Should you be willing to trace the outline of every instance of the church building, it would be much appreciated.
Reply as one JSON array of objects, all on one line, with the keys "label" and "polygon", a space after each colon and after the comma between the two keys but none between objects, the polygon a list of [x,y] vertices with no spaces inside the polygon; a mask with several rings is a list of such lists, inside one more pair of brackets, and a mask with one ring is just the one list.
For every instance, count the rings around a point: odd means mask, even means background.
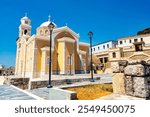
[{"label": "church building", "polygon": [[[15,74],[18,76],[22,77],[39,78],[48,78],[49,68],[49,63],[50,55],[49,57],[50,49],[50,31],[48,27],[50,23],[51,23],[50,18],[39,26],[36,31],[36,34],[32,35],[31,34],[31,28],[32,30],[31,24],[31,20],[26,16],[21,19],[21,23],[19,27],[19,36],[17,40],[16,39],[17,46],[16,59],[16,63]],[[53,22],[54,26],[53,32],[52,35],[52,54],[51,58],[52,62],[52,74],[69,74],[86,73],[88,70],[88,68],[89,44],[81,42],[79,42],[79,35],[67,26],[59,27]]]}]

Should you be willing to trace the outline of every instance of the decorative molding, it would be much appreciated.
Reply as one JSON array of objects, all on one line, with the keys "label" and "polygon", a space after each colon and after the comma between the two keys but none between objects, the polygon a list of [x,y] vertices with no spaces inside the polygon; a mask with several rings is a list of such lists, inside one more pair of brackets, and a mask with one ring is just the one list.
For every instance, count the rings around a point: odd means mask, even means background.
[{"label": "decorative molding", "polygon": [[37,40],[50,41],[50,37],[49,36],[45,36],[35,35],[35,37]]},{"label": "decorative molding", "polygon": [[[50,47],[44,47],[40,49],[43,51],[50,51]],[[52,50],[53,51],[54,51],[53,47]]]},{"label": "decorative molding", "polygon": [[77,39],[80,37],[79,34],[76,33],[67,26],[62,27],[58,28],[57,28],[52,31],[55,33],[59,32],[59,33],[63,31],[66,31],[71,33],[72,35],[73,36]]},{"label": "decorative molding", "polygon": [[82,42],[79,42],[79,45],[84,46],[90,47],[90,44]]},{"label": "decorative molding", "polygon": [[84,54],[85,56],[86,52],[87,51],[78,50],[78,52],[77,50],[78,54]]},{"label": "decorative molding", "polygon": [[67,37],[63,37],[63,38],[58,39],[58,42],[64,42],[75,43],[75,40],[72,39]]}]

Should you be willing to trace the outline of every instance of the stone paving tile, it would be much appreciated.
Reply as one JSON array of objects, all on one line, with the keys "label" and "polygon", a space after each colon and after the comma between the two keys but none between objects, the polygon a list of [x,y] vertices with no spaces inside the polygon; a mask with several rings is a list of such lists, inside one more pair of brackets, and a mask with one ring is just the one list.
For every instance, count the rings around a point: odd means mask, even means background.
[{"label": "stone paving tile", "polygon": [[26,90],[29,92],[42,98],[47,99],[48,99],[49,89],[45,87],[46,88],[41,88],[30,90]]},{"label": "stone paving tile", "polygon": [[33,98],[28,96],[26,96],[22,95],[24,96],[20,96],[16,97],[10,99],[12,100],[33,100]]},{"label": "stone paving tile", "polygon": [[34,98],[16,89],[10,86],[6,85],[0,85],[0,100],[36,100]]}]

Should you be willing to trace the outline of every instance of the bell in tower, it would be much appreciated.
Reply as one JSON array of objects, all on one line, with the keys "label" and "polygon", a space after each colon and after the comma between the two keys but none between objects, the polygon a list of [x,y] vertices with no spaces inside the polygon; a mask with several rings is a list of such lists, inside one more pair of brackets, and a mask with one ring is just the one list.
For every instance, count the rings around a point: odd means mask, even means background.
[{"label": "bell in tower", "polygon": [[31,20],[27,17],[27,13],[22,19],[21,17],[21,23],[19,27],[19,37],[26,36],[31,36],[31,27],[30,23],[31,25]]}]

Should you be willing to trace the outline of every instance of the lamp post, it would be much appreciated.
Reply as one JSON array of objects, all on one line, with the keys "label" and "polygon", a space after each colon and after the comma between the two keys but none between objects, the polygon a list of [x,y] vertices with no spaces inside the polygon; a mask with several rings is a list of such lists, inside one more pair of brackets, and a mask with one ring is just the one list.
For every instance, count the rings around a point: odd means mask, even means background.
[{"label": "lamp post", "polygon": [[93,75],[93,68],[92,55],[92,42],[93,32],[89,31],[88,36],[89,34],[90,42],[90,46],[91,58],[90,68],[91,70],[91,80],[89,81],[94,82]]},{"label": "lamp post", "polygon": [[71,63],[72,63],[71,61],[72,57],[71,59],[72,55],[71,53],[70,55],[70,76],[71,74]]},{"label": "lamp post", "polygon": [[58,52],[57,54],[57,76],[58,74]]},{"label": "lamp post", "polygon": [[47,88],[52,88],[51,81],[51,63],[52,65],[51,60],[51,54],[52,56],[51,52],[52,40],[52,32],[54,28],[54,24],[51,22],[48,26],[48,27],[50,31],[50,47],[49,60],[49,80]]}]

